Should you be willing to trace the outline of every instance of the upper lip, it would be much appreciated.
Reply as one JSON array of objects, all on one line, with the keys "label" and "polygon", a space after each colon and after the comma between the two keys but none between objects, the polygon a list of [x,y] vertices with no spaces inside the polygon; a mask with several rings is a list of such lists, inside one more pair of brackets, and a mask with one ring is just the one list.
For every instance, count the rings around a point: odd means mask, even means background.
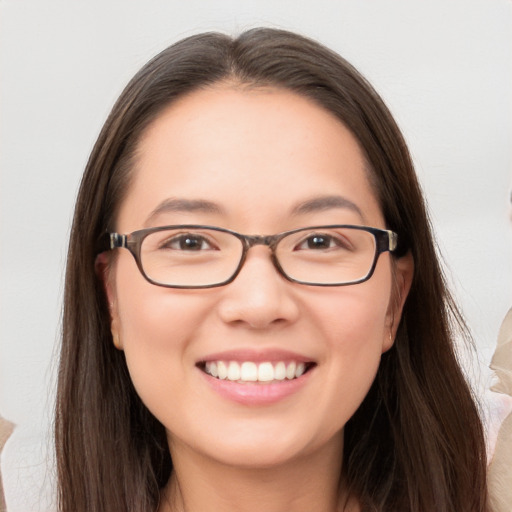
[{"label": "upper lip", "polygon": [[290,351],[279,349],[267,349],[263,350],[245,349],[235,349],[209,354],[199,360],[198,363],[203,363],[213,361],[233,361],[242,362],[246,361],[257,362],[268,362],[291,361],[307,363],[315,362],[312,358]]}]

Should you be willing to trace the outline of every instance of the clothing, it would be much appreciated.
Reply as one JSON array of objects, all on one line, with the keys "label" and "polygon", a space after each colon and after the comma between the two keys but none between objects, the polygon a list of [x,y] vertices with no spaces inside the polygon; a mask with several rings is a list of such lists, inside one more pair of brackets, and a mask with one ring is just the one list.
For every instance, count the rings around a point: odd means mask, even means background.
[{"label": "clothing", "polygon": [[[1,417],[0,418],[0,454],[5,443],[12,432],[13,428],[13,424],[9,422]],[[6,508],[1,477],[0,473],[0,512],[5,512]]]},{"label": "clothing", "polygon": [[[512,411],[503,421],[499,430],[492,460],[489,465],[488,472],[489,495],[492,512],[512,512]],[[512,401],[512,307],[505,317],[499,333],[497,347],[491,362],[491,366],[499,380],[490,390],[508,395]]]}]

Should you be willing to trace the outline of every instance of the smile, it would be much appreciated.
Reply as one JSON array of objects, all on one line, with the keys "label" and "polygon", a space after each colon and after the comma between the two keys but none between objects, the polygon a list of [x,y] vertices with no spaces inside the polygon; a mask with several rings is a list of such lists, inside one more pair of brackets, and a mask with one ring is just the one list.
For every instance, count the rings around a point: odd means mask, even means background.
[{"label": "smile", "polygon": [[293,361],[289,362],[280,361],[276,362],[260,362],[246,361],[242,362],[234,361],[209,361],[202,364],[201,369],[207,374],[216,379],[242,383],[256,382],[269,383],[280,381],[297,379],[309,370],[313,364]]}]

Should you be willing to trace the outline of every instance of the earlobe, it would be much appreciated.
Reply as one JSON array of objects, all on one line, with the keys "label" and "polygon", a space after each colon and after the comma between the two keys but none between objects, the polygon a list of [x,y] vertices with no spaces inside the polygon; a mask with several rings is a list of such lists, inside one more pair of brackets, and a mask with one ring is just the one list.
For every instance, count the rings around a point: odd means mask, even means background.
[{"label": "earlobe", "polygon": [[414,261],[410,251],[394,262],[393,273],[393,289],[391,298],[388,309],[385,333],[383,343],[383,348],[382,352],[389,350],[393,345],[401,318],[404,305],[411,287],[414,274]]},{"label": "earlobe", "polygon": [[123,350],[123,348],[120,337],[119,333],[117,317],[111,321],[111,331],[113,343],[115,347],[119,350]]}]

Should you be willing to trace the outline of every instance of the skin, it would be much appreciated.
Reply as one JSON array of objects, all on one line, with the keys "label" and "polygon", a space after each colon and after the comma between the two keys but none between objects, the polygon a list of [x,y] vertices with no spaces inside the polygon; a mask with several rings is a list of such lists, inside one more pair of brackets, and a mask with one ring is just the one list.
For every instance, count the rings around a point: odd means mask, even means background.
[{"label": "skin", "polygon": [[[365,283],[346,287],[323,288],[292,283],[283,278],[272,265],[267,246],[252,247],[241,272],[232,284],[217,288],[198,290],[165,289],[146,282],[128,251],[118,250],[107,280],[114,338],[125,356],[134,385],[145,404],[166,428],[175,470],[163,495],[160,511],[172,510],[201,511],[331,511],[341,509],[347,498],[340,483],[344,425],[361,403],[375,376],[382,353],[390,348],[412,276],[412,262],[409,255],[392,264],[389,253],[381,254],[373,277]],[[242,89],[225,84],[190,94],[169,106],[148,129],[140,142],[134,178],[118,214],[117,229],[120,234],[151,226],[192,223],[224,227],[246,234],[272,234],[304,226],[339,223],[386,227],[378,202],[368,180],[363,155],[354,137],[336,118],[307,99],[287,91],[272,89]],[[210,354],[231,350],[288,350],[317,363],[298,391],[274,404],[253,406],[237,403],[214,392],[196,363]],[[219,206],[219,211],[164,211],[154,214],[156,208],[168,199],[209,200]],[[338,205],[295,214],[294,209],[306,200],[333,195],[340,196],[355,204],[360,211]],[[357,502],[349,500],[346,510],[358,510]]]}]

